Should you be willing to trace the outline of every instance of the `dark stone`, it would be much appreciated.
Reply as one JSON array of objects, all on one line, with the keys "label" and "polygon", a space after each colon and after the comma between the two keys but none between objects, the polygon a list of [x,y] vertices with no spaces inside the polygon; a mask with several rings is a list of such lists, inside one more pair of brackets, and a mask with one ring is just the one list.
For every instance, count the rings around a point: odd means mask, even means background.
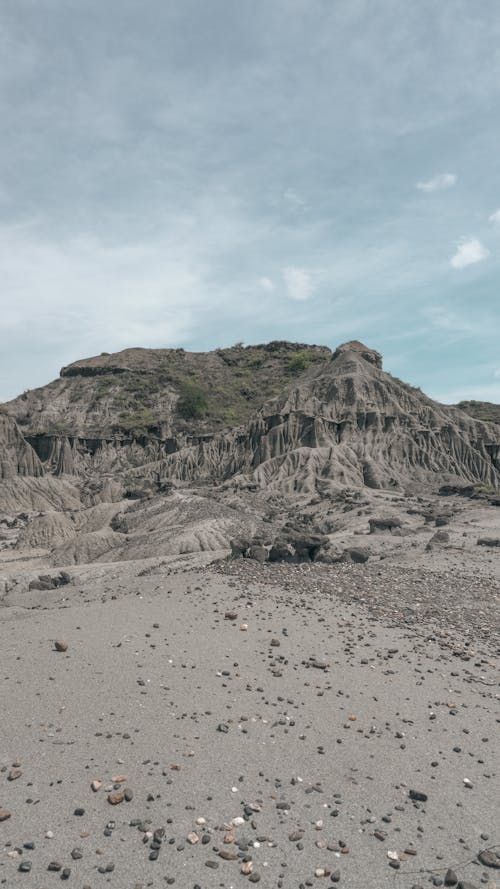
[{"label": "dark stone", "polygon": [[478,859],[484,866],[493,868],[500,869],[500,858],[495,852],[488,850],[484,850],[479,852]]},{"label": "dark stone", "polygon": [[362,564],[368,561],[370,555],[369,551],[365,548],[361,547],[351,547],[344,550],[342,556],[342,561],[351,561],[358,564]]},{"label": "dark stone", "polygon": [[377,532],[375,531],[391,531],[395,528],[399,528],[402,526],[402,522],[399,518],[393,517],[387,518],[375,518],[369,519],[370,533],[372,534]]},{"label": "dark stone", "polygon": [[246,557],[262,563],[268,560],[269,556],[269,553],[266,547],[258,545],[253,545],[248,548],[246,553]]},{"label": "dark stone", "polygon": [[411,789],[409,792],[409,798],[415,801],[425,802],[428,800],[428,796],[425,793]]},{"label": "dark stone", "polygon": [[297,561],[296,553],[293,545],[285,540],[276,540],[270,550],[269,555],[269,561],[274,562],[272,563],[279,562],[292,563]]}]

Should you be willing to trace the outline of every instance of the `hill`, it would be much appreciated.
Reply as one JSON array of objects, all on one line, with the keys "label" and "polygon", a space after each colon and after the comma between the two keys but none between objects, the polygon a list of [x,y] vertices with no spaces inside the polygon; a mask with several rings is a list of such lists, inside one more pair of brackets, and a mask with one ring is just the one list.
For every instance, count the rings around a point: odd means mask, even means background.
[{"label": "hill", "polygon": [[54,566],[227,552],[232,538],[255,541],[255,552],[267,558],[273,545],[280,559],[301,553],[312,559],[359,551],[359,536],[379,527],[390,531],[391,547],[431,545],[427,536],[406,544],[406,535],[419,534],[419,516],[439,516],[439,507],[430,498],[444,486],[447,493],[480,488],[495,505],[500,499],[500,426],[474,418],[459,408],[439,404],[383,370],[381,354],[354,340],[332,351],[324,347],[279,342],[203,353],[134,349],[79,361],[62,369],[60,379],[5,404],[0,415],[0,550],[20,552]]},{"label": "hill", "polygon": [[500,424],[500,405],[491,402],[470,400],[471,401],[461,401],[455,406],[476,419]]},{"label": "hill", "polygon": [[198,436],[243,423],[268,399],[285,391],[306,371],[320,364],[332,354],[328,347],[282,342],[251,346],[238,345],[205,353],[186,352],[182,349],[128,349],[115,354],[106,354],[77,361],[62,369],[58,379],[40,388],[27,391],[4,407],[28,436],[69,434],[83,438],[104,437],[136,438],[140,436],[165,439],[180,435]]}]

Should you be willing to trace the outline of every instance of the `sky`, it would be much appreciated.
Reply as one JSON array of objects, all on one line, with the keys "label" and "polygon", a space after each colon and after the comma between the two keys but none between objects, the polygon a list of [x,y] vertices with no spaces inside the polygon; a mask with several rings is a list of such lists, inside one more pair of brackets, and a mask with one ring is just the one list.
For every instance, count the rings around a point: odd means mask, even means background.
[{"label": "sky", "polygon": [[1,0],[0,17],[0,401],[49,382],[70,361],[131,346],[182,348],[196,350],[282,339],[334,346],[356,338],[383,353],[385,369],[447,403],[470,398],[500,402],[500,11],[495,0],[293,0]]}]

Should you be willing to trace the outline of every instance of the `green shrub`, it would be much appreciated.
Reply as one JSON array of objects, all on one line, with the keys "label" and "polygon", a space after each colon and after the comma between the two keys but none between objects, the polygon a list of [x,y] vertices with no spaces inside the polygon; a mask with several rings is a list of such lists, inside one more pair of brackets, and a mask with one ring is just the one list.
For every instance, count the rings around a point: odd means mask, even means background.
[{"label": "green shrub", "polygon": [[119,421],[114,427],[115,431],[121,431],[127,433],[132,433],[136,435],[145,435],[151,428],[155,426],[157,421],[153,412],[150,408],[143,407],[136,410],[121,414]]},{"label": "green shrub", "polygon": [[298,374],[306,370],[312,361],[311,353],[305,350],[294,352],[290,357],[288,363],[288,369],[291,374]]},{"label": "green shrub", "polygon": [[180,416],[185,419],[200,418],[207,414],[208,408],[208,394],[204,387],[194,380],[187,380],[182,383],[180,387],[180,395],[177,404],[177,410]]}]

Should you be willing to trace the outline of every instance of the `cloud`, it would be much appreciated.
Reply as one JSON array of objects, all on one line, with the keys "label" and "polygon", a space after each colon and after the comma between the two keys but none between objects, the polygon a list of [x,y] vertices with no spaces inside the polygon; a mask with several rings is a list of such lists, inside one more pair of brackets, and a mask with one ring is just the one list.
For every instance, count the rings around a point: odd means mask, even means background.
[{"label": "cloud", "polygon": [[262,289],[267,292],[271,292],[271,291],[275,290],[275,286],[272,280],[268,276],[264,276],[259,278],[259,284]]},{"label": "cloud", "polygon": [[203,258],[183,249],[177,239],[163,237],[158,240],[112,245],[93,237],[70,238],[63,241],[48,240],[41,237],[35,225],[18,227],[0,227],[0,271],[5,291],[9,296],[0,314],[0,334],[5,344],[2,353],[2,362],[14,369],[0,397],[17,394],[20,388],[15,379],[15,368],[19,363],[20,375],[29,372],[33,381],[44,381],[45,374],[50,377],[64,364],[81,356],[119,349],[132,345],[177,345],[190,335],[200,310],[201,296],[210,287]]},{"label": "cloud", "polygon": [[500,368],[499,368],[495,370],[493,374],[494,378],[499,379],[500,379]]},{"label": "cloud", "polygon": [[451,266],[456,269],[462,269],[470,265],[475,264],[484,260],[490,255],[490,251],[483,245],[479,239],[473,237],[468,239],[464,239],[458,244],[456,253],[451,257],[450,262]]},{"label": "cloud", "polygon": [[312,276],[306,269],[292,266],[283,269],[283,275],[288,295],[291,299],[299,301],[307,300],[312,296],[314,289],[314,284]]},{"label": "cloud", "polygon": [[424,314],[430,321],[433,327],[454,333],[467,333],[473,331],[473,326],[467,319],[460,317],[453,311],[442,305],[429,306],[424,309]]},{"label": "cloud", "polygon": [[500,223],[500,209],[499,209],[489,216],[489,221],[493,223]]},{"label": "cloud", "polygon": [[461,401],[477,400],[482,401],[490,401],[497,404],[500,400],[500,383],[487,383],[479,381],[474,385],[464,385],[454,389],[429,393],[433,399],[440,403],[449,404],[456,404]]},{"label": "cloud", "polygon": [[456,174],[445,173],[447,174],[440,174],[426,181],[421,181],[416,184],[416,188],[427,193],[430,193],[452,187],[456,184],[457,178]]},{"label": "cloud", "polygon": [[296,209],[304,209],[306,206],[306,201],[294,190],[288,187],[283,194],[284,200],[292,207]]}]

